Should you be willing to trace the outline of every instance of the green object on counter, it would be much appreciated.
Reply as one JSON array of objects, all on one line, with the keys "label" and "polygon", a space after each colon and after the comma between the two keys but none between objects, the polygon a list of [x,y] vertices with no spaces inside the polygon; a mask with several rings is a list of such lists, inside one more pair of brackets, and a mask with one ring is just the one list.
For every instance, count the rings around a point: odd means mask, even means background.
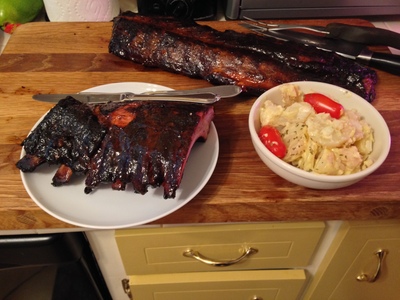
[{"label": "green object on counter", "polygon": [[14,28],[20,24],[26,23],[31,21],[35,19],[42,10],[44,6],[43,0],[0,0],[0,25],[1,29],[11,34]]}]

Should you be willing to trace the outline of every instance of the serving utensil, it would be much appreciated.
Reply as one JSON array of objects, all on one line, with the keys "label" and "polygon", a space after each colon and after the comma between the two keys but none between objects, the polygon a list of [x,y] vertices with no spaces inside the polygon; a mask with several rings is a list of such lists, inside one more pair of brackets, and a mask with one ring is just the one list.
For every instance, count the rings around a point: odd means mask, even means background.
[{"label": "serving utensil", "polygon": [[349,42],[341,39],[333,39],[291,30],[271,30],[249,24],[244,24],[246,28],[260,34],[278,39],[314,46],[320,49],[334,52],[340,55],[354,60],[362,64],[388,72],[396,75],[400,75],[400,55],[371,51],[365,44]]},{"label": "serving utensil", "polygon": [[320,26],[296,24],[272,24],[256,20],[247,17],[243,17],[248,21],[243,24],[248,24],[263,30],[272,31],[278,31],[297,30],[299,29],[320,34],[324,37],[369,45],[382,45],[395,48],[400,49],[400,34],[396,32],[380,28],[372,27],[351,25],[340,23],[330,23],[325,26]]},{"label": "serving utensil", "polygon": [[240,87],[232,85],[224,85],[220,86],[216,86],[205,88],[187,90],[155,91],[151,91],[139,94],[131,93],[133,92],[111,93],[105,93],[83,92],[75,94],[39,94],[33,95],[33,99],[36,100],[46,102],[56,103],[60,100],[70,96],[83,103],[103,103],[119,101],[136,100],[149,101],[147,100],[166,101],[174,101],[207,104],[211,104],[216,102],[222,98],[232,97],[238,95],[241,91]]}]

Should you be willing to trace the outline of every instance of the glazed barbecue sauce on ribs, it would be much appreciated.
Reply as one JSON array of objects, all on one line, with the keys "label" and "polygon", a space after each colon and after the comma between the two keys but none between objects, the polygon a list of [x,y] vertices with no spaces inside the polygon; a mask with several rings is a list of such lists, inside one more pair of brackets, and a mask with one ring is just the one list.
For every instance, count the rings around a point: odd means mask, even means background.
[{"label": "glazed barbecue sauce on ribs", "polygon": [[124,190],[127,184],[131,183],[136,193],[145,194],[149,186],[154,187],[164,186],[164,198],[174,198],[182,179],[186,163],[194,143],[198,140],[206,141],[215,109],[210,105],[161,101],[133,101],[115,102],[93,106],[81,103],[73,98],[69,97],[60,101],[43,119],[22,143],[27,154],[17,162],[17,167],[24,172],[33,172],[40,164],[47,163],[60,165],[53,179],[53,185],[58,186],[68,183],[74,174],[86,174],[85,193],[89,193],[101,183],[110,183],[113,189]]},{"label": "glazed barbecue sauce on ribs", "polygon": [[271,38],[250,33],[241,33],[229,30],[223,32],[215,30],[208,26],[200,25],[191,20],[177,20],[170,17],[160,16],[144,16],[131,12],[125,12],[114,19],[114,23],[112,35],[109,45],[109,52],[124,59],[130,60],[148,67],[155,67],[192,77],[202,78],[214,84],[234,84],[242,87],[244,92],[259,95],[265,91],[277,85],[292,81],[312,80],[334,84],[352,91],[368,101],[372,101],[375,96],[376,72],[351,60],[327,51],[320,50],[315,47],[289,42],[282,41]]},{"label": "glazed barbecue sauce on ribs", "polygon": [[111,182],[113,189],[124,190],[127,183],[132,183],[134,191],[141,194],[145,194],[149,186],[155,187],[164,186],[164,198],[174,198],[176,190],[179,186],[183,176],[184,168],[194,143],[199,139],[206,140],[210,124],[214,114],[213,107],[199,104],[189,104],[161,101],[136,101],[124,103],[113,103],[95,107],[94,111],[102,125],[108,128],[99,151],[94,156],[90,164],[86,180],[86,193],[90,192],[101,182]]}]

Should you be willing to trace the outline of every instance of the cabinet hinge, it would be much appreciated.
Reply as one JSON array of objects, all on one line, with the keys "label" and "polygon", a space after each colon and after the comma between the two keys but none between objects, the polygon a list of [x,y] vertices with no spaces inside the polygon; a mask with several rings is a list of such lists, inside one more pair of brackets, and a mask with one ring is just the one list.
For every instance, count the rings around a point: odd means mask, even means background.
[{"label": "cabinet hinge", "polygon": [[132,294],[130,288],[129,279],[124,278],[124,279],[121,280],[123,289],[125,293],[126,293],[129,298],[129,299],[133,300]]}]

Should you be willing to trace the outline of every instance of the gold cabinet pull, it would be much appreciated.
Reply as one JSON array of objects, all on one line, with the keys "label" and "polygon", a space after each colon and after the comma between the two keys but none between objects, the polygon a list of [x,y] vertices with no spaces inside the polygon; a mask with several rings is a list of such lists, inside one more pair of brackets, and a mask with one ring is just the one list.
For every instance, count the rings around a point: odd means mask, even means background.
[{"label": "gold cabinet pull", "polygon": [[378,261],[377,266],[375,273],[371,276],[367,274],[363,273],[359,274],[356,279],[359,281],[374,282],[377,280],[380,274],[382,267],[383,261],[388,251],[380,249],[374,253],[377,257]]},{"label": "gold cabinet pull", "polygon": [[129,280],[130,279],[122,279],[122,286],[125,293],[129,298],[129,299],[133,300],[133,298],[130,287]]},{"label": "gold cabinet pull", "polygon": [[254,248],[249,247],[245,247],[243,252],[241,256],[237,258],[232,260],[222,261],[216,261],[208,258],[202,255],[197,251],[191,250],[193,249],[189,249],[184,252],[183,251],[183,256],[196,259],[197,260],[208,265],[211,265],[219,267],[220,266],[229,266],[238,263],[243,260],[249,256],[258,252],[258,250]]}]

